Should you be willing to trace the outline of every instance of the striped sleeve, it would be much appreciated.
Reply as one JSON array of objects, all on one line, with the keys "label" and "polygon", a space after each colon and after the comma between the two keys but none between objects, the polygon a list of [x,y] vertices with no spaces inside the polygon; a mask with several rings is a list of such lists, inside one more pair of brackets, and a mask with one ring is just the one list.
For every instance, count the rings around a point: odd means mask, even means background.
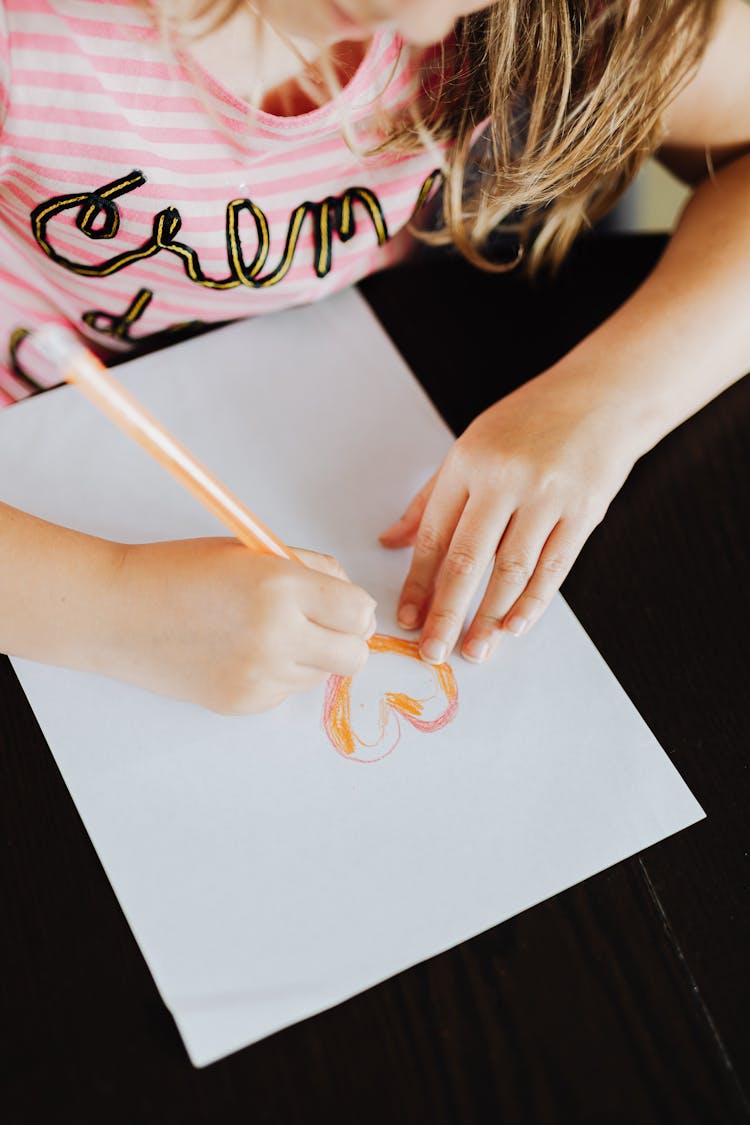
[{"label": "striped sleeve", "polygon": [[9,99],[10,77],[9,50],[9,36],[7,22],[6,6],[4,0],[0,0],[0,131],[4,125]]}]

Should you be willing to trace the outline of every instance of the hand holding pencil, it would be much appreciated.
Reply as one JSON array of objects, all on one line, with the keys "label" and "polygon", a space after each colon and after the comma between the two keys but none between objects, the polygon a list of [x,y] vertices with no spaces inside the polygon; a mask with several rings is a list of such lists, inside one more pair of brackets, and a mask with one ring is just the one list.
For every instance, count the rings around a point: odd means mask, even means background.
[{"label": "hand holding pencil", "polygon": [[214,538],[134,545],[118,545],[117,562],[102,603],[111,628],[96,665],[100,671],[175,698],[190,700],[222,713],[239,714],[265,710],[280,703],[288,694],[316,687],[330,674],[353,675],[367,660],[367,640],[374,630],[374,601],[366,592],[350,583],[336,560],[310,552],[292,552],[207,470],[134,399],[72,333],[55,325],[36,332],[33,343],[61,373],[152,455],[224,523],[236,538]]}]

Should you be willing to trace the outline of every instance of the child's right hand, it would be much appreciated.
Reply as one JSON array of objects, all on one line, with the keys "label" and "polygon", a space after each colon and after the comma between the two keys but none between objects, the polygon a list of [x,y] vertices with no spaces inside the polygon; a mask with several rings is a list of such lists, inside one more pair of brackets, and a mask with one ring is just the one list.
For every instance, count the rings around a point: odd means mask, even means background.
[{"label": "child's right hand", "polygon": [[306,565],[252,552],[233,539],[209,538],[124,546],[109,590],[115,619],[101,671],[156,692],[232,715],[263,711],[278,705],[291,693],[317,687],[332,673],[351,676],[363,666],[368,656],[367,640],[374,630],[375,601],[363,590],[350,582],[335,559],[309,552],[298,551]]}]

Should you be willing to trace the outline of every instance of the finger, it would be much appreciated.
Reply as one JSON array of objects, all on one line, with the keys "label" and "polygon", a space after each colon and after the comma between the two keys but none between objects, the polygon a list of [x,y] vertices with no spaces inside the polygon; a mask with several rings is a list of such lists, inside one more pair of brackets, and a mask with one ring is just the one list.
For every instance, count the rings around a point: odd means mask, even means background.
[{"label": "finger", "polygon": [[237,697],[228,702],[222,701],[218,708],[212,708],[225,715],[243,715],[263,712],[277,707],[286,700],[290,693],[304,692],[319,687],[327,679],[327,673],[321,670],[291,665],[281,679],[265,682],[261,691],[253,680],[248,681],[246,690]]},{"label": "finger", "polygon": [[295,554],[306,567],[333,577],[348,581],[348,576],[339,562],[332,556],[300,548],[293,548]]},{"label": "finger", "polygon": [[418,628],[424,619],[442,561],[448,549],[468,498],[465,488],[452,485],[444,473],[437,481],[423,514],[415,539],[415,548],[410,567],[400,596],[397,616],[399,624],[406,629]]},{"label": "finger", "polygon": [[420,641],[420,655],[430,663],[442,663],[455,646],[472,599],[494,555],[512,511],[510,504],[506,511],[487,504],[472,504],[469,500],[456,527],[452,540],[442,563]]},{"label": "finger", "polygon": [[[328,588],[322,591],[323,595],[319,602],[317,596],[315,603],[319,610],[311,606],[311,612],[308,618],[325,627],[364,635],[366,640],[374,634],[376,627],[375,614],[376,602],[372,597],[359,587],[354,586],[338,560],[332,556],[306,550],[297,550],[300,559],[309,568],[344,582],[348,587],[345,592],[339,587]],[[317,620],[322,615],[326,620]]]},{"label": "finger", "polygon": [[328,630],[360,636],[372,635],[376,602],[366,591],[348,581],[324,576],[317,583],[308,585],[303,593],[300,603],[302,611],[309,622]]},{"label": "finger", "polygon": [[464,639],[461,651],[470,661],[481,662],[490,655],[508,612],[525,589],[534,571],[557,517],[553,509],[538,507],[518,510],[514,513],[500,541],[491,575],[481,603]]},{"label": "finger", "polygon": [[330,673],[322,669],[298,665],[290,672],[286,691],[302,692],[315,689],[325,682]]},{"label": "finger", "polygon": [[311,624],[305,636],[303,644],[297,654],[296,662],[300,668],[320,670],[327,675],[334,674],[349,676],[355,675],[366,663],[369,652],[367,642],[361,637],[333,631]]},{"label": "finger", "polygon": [[433,491],[438,474],[434,474],[424,487],[417,493],[402,516],[379,536],[379,541],[386,547],[395,548],[413,545],[415,535],[423,516],[425,508]]},{"label": "finger", "polygon": [[581,522],[562,519],[554,528],[541,553],[532,577],[523,592],[506,614],[504,628],[516,636],[524,634],[539,620],[566,577],[592,529]]}]

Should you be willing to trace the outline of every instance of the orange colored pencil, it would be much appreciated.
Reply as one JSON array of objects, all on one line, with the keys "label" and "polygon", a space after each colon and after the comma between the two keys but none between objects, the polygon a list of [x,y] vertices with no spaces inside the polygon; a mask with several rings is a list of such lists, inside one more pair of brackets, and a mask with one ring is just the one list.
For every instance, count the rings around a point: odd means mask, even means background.
[{"label": "orange colored pencil", "polygon": [[299,558],[260,521],[129,393],[122,386],[95,356],[69,330],[58,324],[44,325],[32,335],[34,347],[50,362],[65,381],[74,385],[111,420],[151,455],[227,527],[230,532],[249,549],[301,562]]}]

